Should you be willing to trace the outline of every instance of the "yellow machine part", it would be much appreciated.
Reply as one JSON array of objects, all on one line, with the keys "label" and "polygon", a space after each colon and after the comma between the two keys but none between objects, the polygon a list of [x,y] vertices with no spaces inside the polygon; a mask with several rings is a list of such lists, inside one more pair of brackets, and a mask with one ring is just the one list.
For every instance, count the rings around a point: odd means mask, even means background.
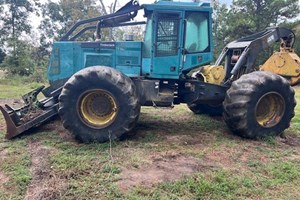
[{"label": "yellow machine part", "polygon": [[224,79],[225,77],[225,71],[223,66],[207,65],[202,67],[201,66],[200,72],[204,79],[204,82],[220,85]]},{"label": "yellow machine part", "polygon": [[300,82],[300,59],[298,55],[291,49],[287,49],[281,48],[280,52],[275,52],[260,68],[261,71],[269,71],[282,76],[286,78],[290,83],[291,85],[295,85]]}]

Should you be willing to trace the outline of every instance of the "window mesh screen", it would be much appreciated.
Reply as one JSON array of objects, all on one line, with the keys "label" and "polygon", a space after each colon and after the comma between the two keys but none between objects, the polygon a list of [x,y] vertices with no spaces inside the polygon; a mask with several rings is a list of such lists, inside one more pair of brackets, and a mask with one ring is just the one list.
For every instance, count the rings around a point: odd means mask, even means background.
[{"label": "window mesh screen", "polygon": [[177,15],[173,16],[169,16],[163,15],[158,17],[157,38],[157,43],[156,56],[166,56],[177,55],[178,47],[179,20]]}]

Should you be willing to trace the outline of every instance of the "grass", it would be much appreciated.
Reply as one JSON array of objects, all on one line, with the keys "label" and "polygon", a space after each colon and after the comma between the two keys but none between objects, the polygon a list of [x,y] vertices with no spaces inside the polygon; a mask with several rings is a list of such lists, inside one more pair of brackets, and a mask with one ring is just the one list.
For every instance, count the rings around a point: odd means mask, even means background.
[{"label": "grass", "polygon": [[22,197],[26,191],[28,184],[30,183],[31,177],[29,170],[30,164],[30,158],[26,146],[26,141],[19,140],[9,144],[3,143],[4,139],[2,134],[0,140],[1,144],[0,149],[2,153],[4,148],[5,152],[5,156],[0,159],[0,169],[6,174],[10,177],[10,181],[5,184],[5,190],[1,190],[0,186],[0,199],[22,199]]},{"label": "grass", "polygon": [[[44,198],[61,199],[299,199],[300,177],[300,145],[288,145],[292,142],[300,141],[300,106],[296,106],[296,115],[293,119],[290,127],[285,134],[288,139],[283,139],[271,137],[260,141],[246,140],[230,134],[224,123],[221,119],[192,114],[183,104],[171,110],[165,110],[150,108],[143,108],[137,128],[133,131],[137,134],[123,141],[114,141],[102,144],[80,144],[71,139],[62,127],[61,122],[57,120],[30,133],[10,141],[4,140],[4,130],[0,129],[0,174],[10,181],[0,183],[0,199],[24,199],[30,187]],[[183,176],[169,180],[165,179],[150,185],[141,184],[122,190],[119,182],[124,179],[124,174],[129,170],[138,173],[142,176],[152,170],[154,174],[164,172],[164,176],[172,175],[174,168],[181,168]],[[36,83],[22,84],[16,80],[8,85],[6,81],[0,80],[1,99],[14,98],[36,87]],[[183,175],[187,168],[197,161],[192,173]],[[300,103],[300,87],[296,87],[296,98]],[[42,160],[40,164],[32,162],[33,158]],[[39,170],[40,174],[33,173],[33,167]],[[29,149],[32,144],[38,145],[36,149]],[[39,180],[38,185],[33,184],[33,180]],[[1,115],[0,124],[4,123]],[[167,164],[173,162],[173,167]]]},{"label": "grass", "polygon": [[47,85],[46,83],[40,83],[32,82],[32,79],[31,81],[30,77],[17,77],[12,78],[0,78],[0,99],[19,99],[20,97],[28,92],[32,91],[34,89],[38,88],[38,87],[46,84]]},{"label": "grass", "polygon": [[292,120],[292,125],[291,130],[297,134],[300,134],[300,106],[299,107],[300,101],[300,86],[296,86],[298,87],[295,87],[295,94],[298,106],[296,106],[295,112],[296,114],[294,118]]}]

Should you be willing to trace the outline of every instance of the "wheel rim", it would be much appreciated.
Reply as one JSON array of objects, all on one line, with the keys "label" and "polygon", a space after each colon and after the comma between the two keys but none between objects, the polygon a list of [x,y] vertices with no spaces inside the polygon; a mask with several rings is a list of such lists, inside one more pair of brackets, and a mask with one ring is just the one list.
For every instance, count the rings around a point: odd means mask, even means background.
[{"label": "wheel rim", "polygon": [[117,108],[117,104],[113,95],[110,93],[106,91],[99,89],[95,89],[97,90],[91,90],[82,95],[79,102],[79,109],[78,109],[81,116],[82,121],[89,126],[95,128],[103,128],[109,126],[115,119],[117,115],[118,110]]},{"label": "wheel rim", "polygon": [[256,119],[259,125],[263,127],[268,128],[272,127],[278,124],[281,120],[284,114],[285,110],[285,105],[283,97],[278,93],[276,92],[271,92],[262,96],[258,101],[256,105],[255,111]]}]

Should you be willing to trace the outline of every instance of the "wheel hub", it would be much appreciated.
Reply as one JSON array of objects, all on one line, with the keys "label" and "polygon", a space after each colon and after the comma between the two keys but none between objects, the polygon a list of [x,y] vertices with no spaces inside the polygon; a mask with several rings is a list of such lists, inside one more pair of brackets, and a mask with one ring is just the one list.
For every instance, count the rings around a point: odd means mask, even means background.
[{"label": "wheel hub", "polygon": [[285,110],[285,105],[283,97],[278,93],[276,92],[271,92],[262,96],[258,101],[256,105],[255,112],[256,119],[259,125],[266,128],[270,128],[278,124],[281,120],[284,114]]},{"label": "wheel hub", "polygon": [[113,95],[110,93],[106,91],[99,89],[95,90],[91,90],[82,95],[80,99],[79,106],[79,111],[82,121],[88,125],[94,128],[102,128],[106,127],[111,124],[114,120],[117,114],[117,104]]},{"label": "wheel hub", "polygon": [[113,102],[110,101],[110,98],[105,95],[101,94],[103,95],[96,94],[91,100],[90,110],[96,115],[100,117],[103,117],[107,115],[111,112],[113,108],[112,109]]}]

